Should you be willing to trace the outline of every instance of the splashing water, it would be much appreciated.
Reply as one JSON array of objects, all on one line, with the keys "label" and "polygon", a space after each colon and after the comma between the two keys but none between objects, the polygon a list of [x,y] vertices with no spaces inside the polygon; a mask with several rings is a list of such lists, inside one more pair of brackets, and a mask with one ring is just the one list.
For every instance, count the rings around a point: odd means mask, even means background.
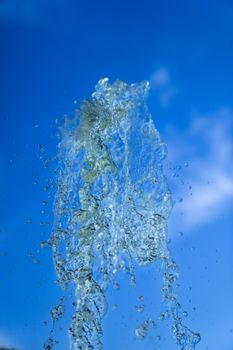
[{"label": "splashing water", "polygon": [[[148,82],[128,85],[120,81],[110,85],[107,78],[99,80],[91,99],[83,102],[79,111],[74,119],[67,119],[61,130],[62,135],[58,155],[60,164],[54,208],[55,222],[51,240],[56,271],[60,285],[65,290],[72,281],[76,287],[76,308],[69,331],[71,350],[93,350],[102,349],[102,332],[101,321],[107,309],[105,290],[110,283],[116,283],[115,278],[118,271],[123,270],[131,276],[131,282],[135,285],[134,264],[147,265],[157,260],[161,260],[163,275],[163,296],[167,314],[173,319],[173,330],[179,350],[194,350],[201,337],[182,325],[174,284],[177,278],[176,264],[172,260],[167,241],[167,222],[172,206],[172,199],[161,164],[167,153],[166,146],[162,141],[145,103],[149,88]],[[135,330],[143,338],[150,323],[145,323],[145,327]]]}]

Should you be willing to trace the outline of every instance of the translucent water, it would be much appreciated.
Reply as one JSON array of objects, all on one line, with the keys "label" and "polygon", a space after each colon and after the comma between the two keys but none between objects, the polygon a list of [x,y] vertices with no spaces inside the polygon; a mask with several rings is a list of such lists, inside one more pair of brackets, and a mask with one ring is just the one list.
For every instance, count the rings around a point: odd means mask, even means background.
[{"label": "translucent water", "polygon": [[[150,264],[157,260],[161,262],[164,284],[162,292],[167,315],[172,318],[174,335],[179,349],[186,350],[194,350],[201,337],[183,326],[174,285],[178,277],[175,263],[172,259],[167,240],[167,221],[172,208],[172,199],[163,170],[162,163],[167,153],[166,147],[155,127],[145,102],[149,89],[148,82],[129,85],[117,80],[112,86],[106,78],[99,80],[91,99],[83,102],[75,118],[66,120],[61,130],[62,136],[58,151],[59,167],[57,178],[57,190],[54,207],[55,219],[51,242],[58,281],[65,291],[71,283],[75,284],[76,296],[75,310],[69,331],[71,350],[92,350],[102,349],[102,331],[101,321],[107,311],[106,288],[116,282],[117,271],[124,271],[130,275],[132,284],[135,285],[134,266]],[[145,321],[134,333],[143,339],[153,321]],[[61,316],[64,310],[61,304],[51,311],[54,321]],[[52,349],[54,342],[50,339],[44,349]]]}]

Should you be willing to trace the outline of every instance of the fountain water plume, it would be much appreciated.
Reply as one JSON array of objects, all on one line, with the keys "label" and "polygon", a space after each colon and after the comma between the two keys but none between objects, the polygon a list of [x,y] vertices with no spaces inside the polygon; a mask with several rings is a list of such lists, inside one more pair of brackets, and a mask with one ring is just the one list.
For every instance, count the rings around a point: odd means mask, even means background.
[{"label": "fountain water plume", "polygon": [[179,348],[183,350],[193,350],[200,339],[199,335],[194,333],[182,325],[174,284],[177,277],[176,266],[171,257],[167,241],[167,222],[172,206],[172,199],[163,170],[162,163],[168,151],[154,124],[145,102],[149,89],[149,82],[128,85],[120,80],[110,84],[107,78],[99,80],[91,99],[83,102],[75,118],[66,120],[61,130],[62,136],[58,151],[59,165],[59,173],[57,179],[57,191],[54,204],[54,225],[51,240],[55,267],[60,285],[65,291],[70,283],[74,283],[76,291],[76,307],[69,332],[72,350],[93,350],[102,349],[102,331],[101,321],[107,309],[105,290],[109,284],[114,283],[117,272],[122,270],[130,274],[132,284],[135,284],[134,268],[136,264],[146,265],[158,260],[162,262],[164,283],[163,296],[167,311],[173,320],[173,330]]}]

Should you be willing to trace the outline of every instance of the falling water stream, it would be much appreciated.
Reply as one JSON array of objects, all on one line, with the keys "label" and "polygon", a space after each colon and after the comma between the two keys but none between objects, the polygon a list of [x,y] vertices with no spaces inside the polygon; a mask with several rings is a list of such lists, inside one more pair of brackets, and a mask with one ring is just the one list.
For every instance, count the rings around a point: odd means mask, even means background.
[{"label": "falling water stream", "polygon": [[[55,267],[59,283],[65,291],[71,283],[75,286],[75,309],[69,330],[70,344],[71,350],[99,350],[103,348],[102,341],[103,332],[101,322],[107,310],[106,288],[116,281],[116,276],[119,270],[129,274],[132,285],[136,283],[134,270],[136,265],[143,266],[157,261],[161,262],[163,282],[162,294],[166,312],[172,320],[174,336],[179,350],[194,350],[201,337],[183,325],[175,286],[178,275],[176,265],[168,248],[167,225],[173,202],[163,170],[163,161],[167,154],[166,147],[155,127],[145,102],[149,89],[149,82],[128,85],[120,80],[111,85],[106,77],[99,81],[90,100],[85,100],[74,118],[66,120],[61,130],[61,139],[58,149],[59,170],[57,177],[57,191],[54,204],[54,224],[51,240]],[[52,310],[52,315],[55,320],[56,315],[63,312],[62,304]],[[53,349],[52,338],[49,343],[45,344],[44,349]],[[149,324],[144,324],[136,332],[143,333]]]}]

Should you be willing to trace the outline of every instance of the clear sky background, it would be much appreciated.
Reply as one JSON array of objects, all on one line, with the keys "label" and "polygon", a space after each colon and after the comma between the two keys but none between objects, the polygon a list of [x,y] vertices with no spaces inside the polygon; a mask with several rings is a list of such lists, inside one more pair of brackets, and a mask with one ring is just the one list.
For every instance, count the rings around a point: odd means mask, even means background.
[{"label": "clear sky background", "polygon": [[[197,350],[233,350],[233,239],[232,235],[233,181],[233,0],[212,1],[131,0],[0,0],[0,215],[0,346],[14,346],[22,350],[40,350],[49,333],[49,310],[61,294],[59,289],[54,283],[55,278],[50,251],[46,248],[37,253],[40,242],[49,237],[51,219],[51,198],[46,205],[41,203],[48,200],[44,188],[52,174],[42,167],[40,159],[52,156],[56,153],[57,133],[55,119],[71,113],[83,98],[90,96],[98,79],[107,75],[111,80],[120,79],[130,83],[148,79],[152,85],[148,103],[156,125],[168,145],[169,155],[165,168],[176,202],[169,225],[169,233],[172,249],[180,270],[180,297],[184,310],[188,310],[187,325],[201,333],[202,339]],[[176,346],[169,338],[170,331],[165,321],[145,343],[133,338],[133,329],[136,319],[134,307],[138,292],[147,296],[149,312],[160,307],[160,277],[158,269],[152,267],[144,271],[138,270],[139,290],[131,292],[126,281],[122,281],[120,291],[109,291],[110,304],[117,303],[119,308],[113,312],[111,306],[104,322],[105,332],[105,350],[134,349],[149,349],[175,350]],[[58,349],[67,350],[67,341],[65,328],[69,321],[69,309],[64,321],[64,329],[60,332]],[[155,340],[160,333],[161,341]]]}]

